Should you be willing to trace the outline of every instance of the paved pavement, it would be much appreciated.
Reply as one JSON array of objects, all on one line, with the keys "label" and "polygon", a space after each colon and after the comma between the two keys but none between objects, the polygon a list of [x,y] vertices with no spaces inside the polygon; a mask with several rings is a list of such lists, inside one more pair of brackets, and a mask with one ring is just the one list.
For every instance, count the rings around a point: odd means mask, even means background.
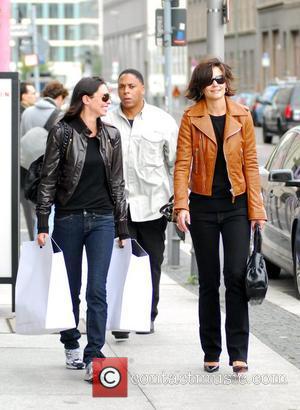
[{"label": "paved pavement", "polygon": [[[128,398],[93,398],[91,386],[83,381],[84,371],[65,370],[63,349],[58,339],[58,335],[32,336],[24,336],[11,333],[6,320],[9,314],[10,292],[9,286],[0,286],[0,362],[0,409],[82,409],[86,408],[127,409],[191,409],[206,408],[210,410],[231,409],[243,409],[300,410],[300,370],[253,335],[250,339],[249,364],[250,370],[245,379],[239,380],[233,377],[228,362],[225,345],[221,359],[221,371],[214,375],[208,375],[202,371],[203,356],[198,342],[197,308],[197,297],[165,274],[162,278],[160,310],[156,325],[156,332],[151,335],[141,335],[131,334],[129,341],[117,343],[108,332],[103,354],[112,357],[129,357],[129,391]],[[81,340],[83,346],[86,340],[85,334]]]}]

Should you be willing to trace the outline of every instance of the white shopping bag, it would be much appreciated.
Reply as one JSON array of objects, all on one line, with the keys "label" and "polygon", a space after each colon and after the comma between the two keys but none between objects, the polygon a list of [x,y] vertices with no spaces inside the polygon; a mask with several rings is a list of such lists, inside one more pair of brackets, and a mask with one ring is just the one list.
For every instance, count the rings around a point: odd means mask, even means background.
[{"label": "white shopping bag", "polygon": [[117,239],[114,244],[112,256],[107,279],[107,301],[108,307],[107,330],[149,331],[151,318],[152,290],[152,283],[149,256],[135,240],[127,240],[124,248],[119,248]]},{"label": "white shopping bag", "polygon": [[69,285],[64,259],[62,252],[53,253],[51,239],[47,238],[45,247],[40,248],[36,241],[28,242],[23,242],[21,250],[21,254],[16,284],[16,333],[33,335],[36,334],[46,334],[76,327],[73,311]]}]

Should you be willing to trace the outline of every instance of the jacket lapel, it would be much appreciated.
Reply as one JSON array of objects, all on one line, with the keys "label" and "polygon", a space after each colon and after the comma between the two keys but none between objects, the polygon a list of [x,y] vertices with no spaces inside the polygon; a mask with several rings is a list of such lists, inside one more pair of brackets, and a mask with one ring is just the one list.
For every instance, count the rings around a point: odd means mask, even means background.
[{"label": "jacket lapel", "polygon": [[217,143],[212,123],[210,117],[208,113],[206,104],[205,100],[201,100],[196,104],[189,110],[188,114],[191,118],[191,123],[204,134],[209,138],[216,144],[218,144]]}]

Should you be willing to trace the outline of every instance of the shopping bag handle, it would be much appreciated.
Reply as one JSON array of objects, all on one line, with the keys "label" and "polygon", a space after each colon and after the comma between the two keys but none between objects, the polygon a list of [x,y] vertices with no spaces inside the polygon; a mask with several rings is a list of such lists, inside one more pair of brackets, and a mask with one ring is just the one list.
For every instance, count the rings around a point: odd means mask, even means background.
[{"label": "shopping bag handle", "polygon": [[50,236],[51,239],[60,251],[63,252],[59,245],[57,243],[53,238],[54,237]]}]

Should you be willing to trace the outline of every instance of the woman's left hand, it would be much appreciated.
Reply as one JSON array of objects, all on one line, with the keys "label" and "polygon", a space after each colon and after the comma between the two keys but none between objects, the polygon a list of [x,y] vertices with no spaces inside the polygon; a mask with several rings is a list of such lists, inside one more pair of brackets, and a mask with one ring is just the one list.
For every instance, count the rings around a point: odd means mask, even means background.
[{"label": "woman's left hand", "polygon": [[124,247],[126,243],[126,239],[120,239],[119,237],[118,244],[120,248],[124,248]]},{"label": "woman's left hand", "polygon": [[261,230],[262,230],[266,221],[265,220],[261,220],[257,219],[259,220],[251,220],[251,229],[253,230],[255,229],[255,225],[258,224],[260,229]]}]

